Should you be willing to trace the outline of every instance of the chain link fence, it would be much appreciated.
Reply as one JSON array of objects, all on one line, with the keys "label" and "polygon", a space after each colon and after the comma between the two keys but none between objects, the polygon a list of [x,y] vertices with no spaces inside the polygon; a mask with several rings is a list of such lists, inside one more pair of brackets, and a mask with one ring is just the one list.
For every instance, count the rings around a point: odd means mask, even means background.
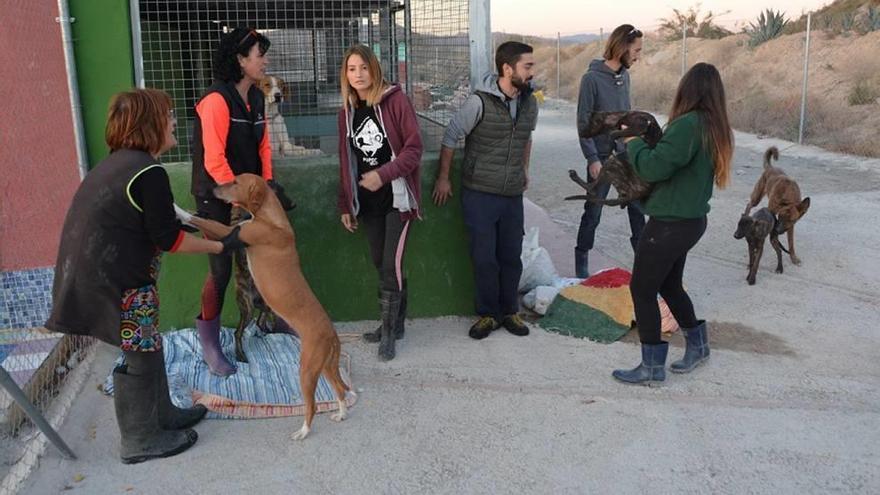
[{"label": "chain link fence", "polygon": [[256,3],[212,1],[195,4],[173,0],[141,0],[132,2],[136,39],[140,39],[140,54],[136,53],[135,62],[141,84],[165,90],[172,96],[178,118],[179,145],[165,156],[167,161],[189,161],[195,103],[211,82],[211,59],[222,35],[235,27],[254,27],[271,41],[267,74],[282,78],[289,92],[278,108],[284,118],[292,144],[314,152],[334,153],[336,149],[336,114],[341,105],[339,81],[342,58],[346,49],[357,43],[369,45],[379,58],[387,79],[402,84],[422,117],[427,143],[435,146],[451,114],[466,96],[469,70],[468,0],[335,0],[320,2],[267,1]]},{"label": "chain link fence", "polygon": [[[725,84],[731,121],[736,130],[817,146],[834,151],[880,158],[880,143],[872,135],[880,125],[880,58],[876,55],[880,40],[880,9],[874,14],[863,8],[854,14],[829,14],[812,16],[808,32],[806,18],[786,25],[781,35],[756,45],[748,32],[758,22],[754,18],[718,21],[730,34],[719,39],[704,39],[666,29],[662,25],[638,26],[645,34],[641,59],[631,68],[633,108],[666,114],[669,110],[682,73],[697,62],[707,62],[718,66]],[[496,35],[496,43],[510,38],[535,45],[538,64],[537,83],[548,96],[573,102],[577,101],[580,80],[591,60],[601,57],[611,27],[578,33],[555,33],[542,36]]]},{"label": "chain link fence", "polygon": [[[63,336],[38,328],[0,329],[0,373],[2,377],[0,389],[0,494],[15,493],[19,485],[38,464],[39,458],[47,446],[46,435],[61,449],[65,449],[62,439],[59,447],[55,431],[46,428],[57,428],[82,385],[85,376],[83,362],[88,357],[93,346],[93,338],[77,336]],[[27,411],[30,407],[49,423],[41,426],[32,421]],[[15,397],[20,390],[24,396]]]}]

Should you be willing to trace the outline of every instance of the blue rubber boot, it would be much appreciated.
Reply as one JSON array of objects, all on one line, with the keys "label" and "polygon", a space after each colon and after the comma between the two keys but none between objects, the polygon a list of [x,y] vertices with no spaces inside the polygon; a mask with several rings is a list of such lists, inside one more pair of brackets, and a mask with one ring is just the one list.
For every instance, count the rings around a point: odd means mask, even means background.
[{"label": "blue rubber boot", "polygon": [[641,344],[642,361],[637,367],[631,370],[614,370],[612,376],[616,379],[623,382],[631,384],[651,385],[653,383],[659,383],[665,381],[665,364],[668,351],[668,342],[662,342],[661,344],[653,345]]},{"label": "blue rubber boot", "polygon": [[706,325],[705,321],[701,320],[696,327],[688,329],[682,329],[684,333],[686,341],[685,355],[682,359],[671,364],[670,371],[677,373],[687,373],[691,371],[699,365],[708,360],[710,353],[707,336]]}]

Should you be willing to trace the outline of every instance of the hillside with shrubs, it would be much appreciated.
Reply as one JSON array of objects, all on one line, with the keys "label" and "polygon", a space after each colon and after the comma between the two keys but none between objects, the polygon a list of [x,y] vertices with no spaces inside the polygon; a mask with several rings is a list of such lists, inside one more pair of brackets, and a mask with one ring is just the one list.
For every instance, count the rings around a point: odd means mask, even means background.
[{"label": "hillside with shrubs", "polygon": [[[838,0],[813,14],[810,42],[805,142],[831,150],[880,158],[880,140],[876,137],[880,126],[880,0],[862,1]],[[769,9],[738,33],[699,25],[702,17],[696,16],[686,42],[687,66],[701,61],[712,63],[719,68],[725,83],[732,123],[737,130],[797,141],[803,81],[806,18],[787,19],[782,13]],[[632,98],[634,108],[667,114],[682,70],[682,43],[679,35],[659,30],[645,34],[642,58],[632,69]],[[535,46],[538,65],[537,81],[547,96],[576,101],[580,79],[592,59],[601,57],[603,45],[597,42],[563,45],[560,49],[560,86],[557,94],[557,49],[555,40],[528,39]],[[701,32],[713,37],[696,37]]]}]

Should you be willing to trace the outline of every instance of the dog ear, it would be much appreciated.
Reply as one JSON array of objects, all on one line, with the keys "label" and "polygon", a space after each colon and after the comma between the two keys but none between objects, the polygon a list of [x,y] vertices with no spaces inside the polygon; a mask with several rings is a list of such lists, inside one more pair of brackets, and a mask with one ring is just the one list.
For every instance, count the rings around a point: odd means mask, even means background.
[{"label": "dog ear", "polygon": [[291,96],[291,92],[289,84],[280,78],[277,78],[278,84],[280,88],[282,94],[285,101],[290,101]]},{"label": "dog ear", "polygon": [[798,213],[799,211],[799,216],[801,217],[806,213],[810,206],[810,199],[811,198],[807,197],[797,206]]},{"label": "dog ear", "polygon": [[248,201],[247,206],[251,213],[256,213],[260,208],[265,200],[266,190],[268,189],[268,185],[261,181],[254,180],[248,190]]}]

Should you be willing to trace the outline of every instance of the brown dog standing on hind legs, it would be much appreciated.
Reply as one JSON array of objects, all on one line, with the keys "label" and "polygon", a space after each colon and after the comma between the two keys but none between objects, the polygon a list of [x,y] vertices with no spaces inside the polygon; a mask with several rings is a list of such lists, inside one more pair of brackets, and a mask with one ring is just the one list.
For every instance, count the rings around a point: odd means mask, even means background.
[{"label": "brown dog standing on hind legs", "polygon": [[[249,270],[245,249],[238,249],[233,254],[233,261],[236,296],[236,302],[240,315],[238,324],[234,333],[236,360],[240,362],[248,362],[246,355],[243,348],[244,333],[247,326],[254,320],[259,333],[274,333],[278,331],[285,333],[295,333],[292,329],[287,328],[265,303],[255,286]],[[234,206],[231,211],[230,225],[232,226],[249,221],[251,217],[242,207]]]},{"label": "brown dog standing on hind legs", "polygon": [[801,199],[801,193],[797,182],[786,175],[782,169],[771,165],[771,158],[778,161],[779,153],[777,147],[771,147],[764,153],[764,170],[753,190],[746,213],[759,204],[765,194],[768,199],[768,209],[778,218],[774,232],[777,236],[787,232],[788,246],[788,253],[793,264],[800,265],[800,260],[795,253],[794,238],[794,224],[805,215],[810,205],[810,197]]},{"label": "brown dog standing on hind legs", "polygon": [[[339,370],[341,343],[328,315],[312,291],[302,273],[296,248],[294,231],[281,204],[264,179],[252,174],[242,174],[235,177],[233,182],[216,187],[213,192],[217,198],[243,207],[253,215],[253,219],[240,226],[239,238],[247,244],[246,253],[254,284],[268,306],[300,334],[302,348],[300,370],[300,382],[306,406],[306,413],[302,428],[292,435],[293,439],[300,440],[309,434],[316,409],[315,392],[320,375],[324,374],[336,392],[339,411],[330,416],[330,420],[341,421],[347,417],[346,393],[350,391],[342,379]],[[193,216],[189,222],[212,238],[220,238],[230,233],[233,227]]]}]

